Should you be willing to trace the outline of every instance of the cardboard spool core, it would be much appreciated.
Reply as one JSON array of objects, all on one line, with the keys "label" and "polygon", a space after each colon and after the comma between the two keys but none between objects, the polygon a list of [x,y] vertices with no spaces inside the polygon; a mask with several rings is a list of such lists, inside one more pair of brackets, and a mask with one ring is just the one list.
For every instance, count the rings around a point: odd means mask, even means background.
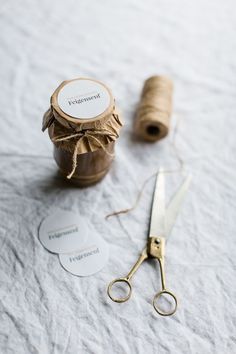
[{"label": "cardboard spool core", "polygon": [[146,127],[147,134],[148,134],[152,136],[158,136],[160,134],[160,130],[158,126],[150,125]]}]

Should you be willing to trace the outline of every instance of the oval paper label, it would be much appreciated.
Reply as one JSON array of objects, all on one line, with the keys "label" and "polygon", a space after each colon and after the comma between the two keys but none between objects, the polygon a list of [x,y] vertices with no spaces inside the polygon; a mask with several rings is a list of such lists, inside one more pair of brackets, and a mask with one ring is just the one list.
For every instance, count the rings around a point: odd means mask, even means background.
[{"label": "oval paper label", "polygon": [[97,82],[91,80],[85,79],[79,79],[70,82],[61,88],[58,94],[57,100],[60,108],[64,113],[74,118],[81,119],[92,119],[106,111],[110,104],[111,98],[108,90],[101,84]]},{"label": "oval paper label", "polygon": [[84,220],[76,213],[63,210],[59,210],[53,214],[48,216],[42,223],[39,230],[39,239],[44,247],[48,250],[54,253],[66,253],[78,250],[83,246],[87,238],[87,228]]}]

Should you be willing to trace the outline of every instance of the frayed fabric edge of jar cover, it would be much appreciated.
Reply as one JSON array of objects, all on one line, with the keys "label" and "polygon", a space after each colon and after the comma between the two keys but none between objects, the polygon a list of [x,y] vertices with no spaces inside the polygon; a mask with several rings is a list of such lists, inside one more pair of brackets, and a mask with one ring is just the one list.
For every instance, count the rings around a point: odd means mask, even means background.
[{"label": "frayed fabric edge of jar cover", "polygon": [[[116,140],[119,136],[119,131],[123,124],[115,106],[115,101],[109,88],[101,82],[93,79],[83,78],[78,78],[73,80],[63,81],[51,96],[51,105],[44,115],[43,120],[42,131],[48,130],[49,136],[54,145],[54,158],[59,168],[63,175],[72,180],[79,186],[87,186],[97,182],[103,178],[107,173],[114,158],[114,149]],[[88,80],[97,84],[102,85],[103,89],[109,94],[110,100],[108,107],[100,114],[89,119],[79,118],[66,114],[61,108],[58,102],[58,94],[67,84],[80,80]]]}]

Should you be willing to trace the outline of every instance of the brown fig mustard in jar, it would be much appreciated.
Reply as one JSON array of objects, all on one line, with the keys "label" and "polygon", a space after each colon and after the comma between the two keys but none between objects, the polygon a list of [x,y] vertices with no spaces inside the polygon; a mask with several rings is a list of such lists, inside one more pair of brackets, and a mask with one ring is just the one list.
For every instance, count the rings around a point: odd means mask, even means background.
[{"label": "brown fig mustard in jar", "polygon": [[54,158],[61,172],[69,179],[73,180],[78,186],[87,186],[97,182],[103,178],[109,169],[114,157],[114,146],[120,130],[122,123],[115,107],[115,101],[109,88],[102,83],[93,79],[81,78],[62,82],[53,94],[51,98],[51,104],[50,108],[45,114],[43,120],[43,131],[47,129],[51,140],[54,145]]}]

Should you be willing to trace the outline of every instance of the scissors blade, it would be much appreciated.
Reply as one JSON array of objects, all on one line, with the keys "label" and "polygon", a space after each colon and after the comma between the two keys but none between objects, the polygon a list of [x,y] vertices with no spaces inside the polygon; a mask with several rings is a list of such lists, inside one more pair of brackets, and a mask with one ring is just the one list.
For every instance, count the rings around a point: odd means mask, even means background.
[{"label": "scissors blade", "polygon": [[152,207],[151,216],[150,222],[149,237],[155,237],[159,236],[164,237],[166,229],[165,224],[165,212],[166,214],[165,205],[165,177],[163,172],[164,172],[162,168],[160,168],[156,179],[155,189],[154,190]]},{"label": "scissors blade", "polygon": [[189,188],[192,177],[189,175],[177,190],[175,194],[171,200],[167,208],[166,217],[166,237],[168,237],[173,227],[179,212],[184,199],[187,192]]}]

